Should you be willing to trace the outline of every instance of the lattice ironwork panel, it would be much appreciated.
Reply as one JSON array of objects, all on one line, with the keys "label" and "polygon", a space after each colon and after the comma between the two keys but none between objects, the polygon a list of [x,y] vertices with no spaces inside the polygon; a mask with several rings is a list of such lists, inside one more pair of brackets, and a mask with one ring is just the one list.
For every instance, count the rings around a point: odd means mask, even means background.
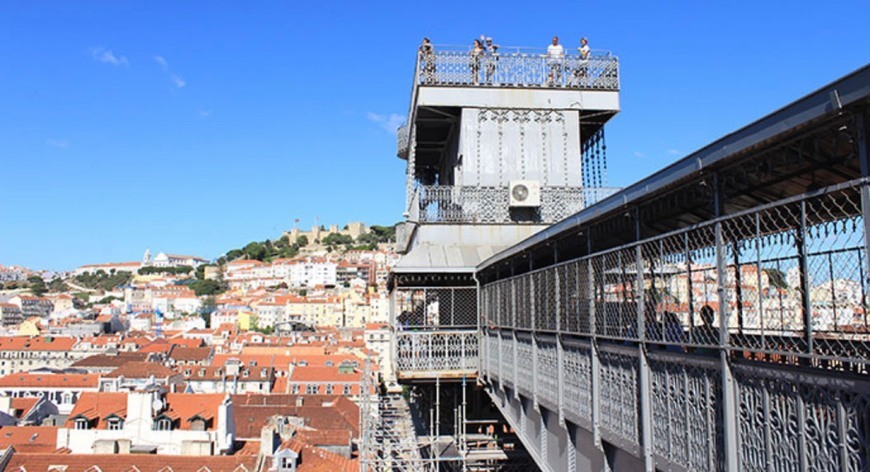
[{"label": "lattice ironwork panel", "polygon": [[600,90],[619,90],[618,59],[610,54],[594,55],[586,59],[567,54],[560,59],[549,59],[538,52],[500,53],[494,56],[471,56],[468,51],[436,51],[418,57],[418,83],[422,85],[491,87],[496,86],[527,86],[531,87],[548,86]]},{"label": "lattice ironwork panel", "polygon": [[566,413],[574,415],[591,424],[592,420],[592,370],[591,347],[572,343],[565,343],[563,357],[564,406]]},{"label": "lattice ironwork panel", "polygon": [[721,459],[723,439],[719,433],[719,426],[722,420],[720,399],[721,377],[718,370],[710,366],[711,362],[694,363],[689,360],[672,357],[659,359],[650,358],[652,417],[653,452],[671,463],[677,464],[689,470],[716,470]]},{"label": "lattice ironwork panel", "polygon": [[514,355],[513,340],[511,336],[507,335],[501,335],[501,352],[500,367],[501,375],[500,380],[506,384],[513,386],[516,385],[514,377],[514,370],[515,366],[514,359]]},{"label": "lattice ironwork panel", "polygon": [[862,387],[847,389],[828,378],[808,378],[803,382],[792,376],[786,379],[773,375],[777,372],[740,372],[735,376],[738,388],[741,459],[744,470],[763,470],[773,463],[773,470],[835,470],[866,471],[870,466],[870,402],[870,391],[865,383]]},{"label": "lattice ironwork panel", "polygon": [[497,334],[489,333],[485,336],[486,344],[486,351],[487,353],[485,366],[486,366],[485,370],[483,374],[494,376],[497,376],[499,365],[499,357],[500,351],[499,342],[500,338]]},{"label": "lattice ironwork panel", "polygon": [[530,397],[532,397],[534,392],[533,357],[533,348],[531,338],[518,334],[517,337],[517,375],[516,384],[518,388]]},{"label": "lattice ironwork panel", "polygon": [[601,384],[600,388],[601,428],[613,435],[630,444],[640,446],[638,379],[638,358],[621,351],[610,351],[602,349],[600,353]]},{"label": "lattice ironwork panel", "polygon": [[418,372],[423,371],[429,372],[452,371],[458,370],[465,371],[476,371],[478,367],[479,338],[477,331],[466,331],[430,332],[399,332],[395,334],[397,348],[396,357],[396,366],[398,371]]},{"label": "lattice ironwork panel", "polygon": [[538,397],[549,401],[552,406],[559,406],[558,392],[560,387],[559,382],[558,350],[555,340],[545,340],[539,338],[537,342],[537,354],[538,358],[537,367],[537,371],[538,375],[536,379],[535,387]]}]

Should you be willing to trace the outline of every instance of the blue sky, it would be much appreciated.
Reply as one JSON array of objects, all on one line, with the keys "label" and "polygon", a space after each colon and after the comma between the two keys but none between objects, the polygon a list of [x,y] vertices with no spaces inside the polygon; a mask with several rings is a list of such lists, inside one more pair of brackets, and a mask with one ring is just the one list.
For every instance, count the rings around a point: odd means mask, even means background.
[{"label": "blue sky", "polygon": [[210,258],[253,240],[276,237],[299,217],[301,227],[361,220],[374,224],[392,224],[402,218],[404,164],[395,155],[394,127],[407,112],[415,49],[424,34],[437,43],[464,44],[484,33],[503,45],[544,47],[555,33],[572,49],[586,35],[594,49],[609,49],[621,58],[622,111],[607,128],[610,185],[625,186],[721,136],[867,63],[870,39],[866,29],[870,2],[576,2],[246,2],[131,2],[5,1],[0,6],[0,264],[67,270],[86,263],[139,259],[145,250],[198,254]]}]

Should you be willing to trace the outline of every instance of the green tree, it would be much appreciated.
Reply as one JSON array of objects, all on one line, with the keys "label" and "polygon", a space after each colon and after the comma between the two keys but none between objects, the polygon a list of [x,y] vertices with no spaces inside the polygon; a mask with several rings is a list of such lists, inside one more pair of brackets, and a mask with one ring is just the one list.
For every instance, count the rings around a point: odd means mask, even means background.
[{"label": "green tree", "polygon": [[48,290],[44,281],[41,277],[37,276],[30,276],[27,280],[31,293],[36,296],[41,296],[47,292]]},{"label": "green tree", "polygon": [[332,233],[325,237],[322,241],[324,245],[331,246],[337,246],[351,244],[353,243],[353,239],[351,236],[338,233]]},{"label": "green tree", "polygon": [[383,243],[387,243],[394,242],[395,238],[396,224],[390,226],[384,226],[374,225],[369,228],[370,232],[377,237],[378,242]]},{"label": "green tree", "polygon": [[242,250],[238,249],[232,249],[226,253],[226,260],[231,261],[239,258],[245,255],[245,254]]},{"label": "green tree", "polygon": [[261,261],[268,255],[267,250],[261,243],[257,242],[249,242],[242,250],[246,257],[250,259]]},{"label": "green tree", "polygon": [[210,313],[215,312],[217,308],[216,297],[212,295],[204,297],[201,306],[200,311],[204,313]]},{"label": "green tree", "polygon": [[210,280],[196,280],[189,285],[192,290],[194,291],[197,296],[210,295],[215,295],[226,291],[226,287],[220,281]]},{"label": "green tree", "polygon": [[48,287],[51,292],[59,293],[68,291],[69,287],[64,283],[62,279],[58,278],[54,278],[49,282]]},{"label": "green tree", "polygon": [[309,243],[307,236],[303,235],[299,235],[301,236],[298,236],[295,242],[296,245],[300,247],[304,247],[308,245]]}]

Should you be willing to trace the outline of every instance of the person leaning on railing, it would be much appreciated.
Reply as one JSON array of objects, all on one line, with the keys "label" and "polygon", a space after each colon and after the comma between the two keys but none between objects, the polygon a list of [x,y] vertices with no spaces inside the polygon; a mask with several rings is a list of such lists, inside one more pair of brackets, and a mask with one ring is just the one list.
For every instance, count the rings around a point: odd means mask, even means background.
[{"label": "person leaning on railing", "polygon": [[435,74],[436,70],[434,49],[428,37],[424,37],[422,43],[419,48],[418,51],[422,64],[422,68],[424,83],[430,84],[435,82]]},{"label": "person leaning on railing", "polygon": [[573,74],[574,86],[586,85],[588,74],[588,65],[591,51],[588,45],[588,39],[584,36],[581,40],[581,45],[578,49],[579,53],[579,60]]},{"label": "person leaning on railing", "polygon": [[553,86],[561,81],[562,73],[562,69],[564,66],[564,52],[563,48],[559,43],[559,38],[555,35],[552,39],[552,44],[548,45],[546,57],[547,63],[549,68],[548,83],[549,86]]},{"label": "person leaning on railing", "polygon": [[470,66],[472,83],[476,85],[479,84],[479,75],[481,63],[485,50],[482,43],[479,39],[475,39],[473,43],[473,48],[470,53],[469,66]]},{"label": "person leaning on railing", "polygon": [[485,82],[488,84],[492,84],[497,69],[499,57],[498,52],[499,45],[493,43],[492,37],[487,37],[485,41],[485,60],[486,64],[485,69]]}]

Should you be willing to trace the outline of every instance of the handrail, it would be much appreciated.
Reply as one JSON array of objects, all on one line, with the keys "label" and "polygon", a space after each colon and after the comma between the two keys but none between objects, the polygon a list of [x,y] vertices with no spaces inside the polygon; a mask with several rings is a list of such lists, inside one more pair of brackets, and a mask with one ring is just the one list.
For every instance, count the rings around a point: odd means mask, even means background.
[{"label": "handrail", "polygon": [[502,87],[509,86],[532,87],[562,87],[589,90],[603,90],[614,91],[619,90],[618,58],[610,53],[595,53],[584,59],[578,54],[565,53],[560,57],[550,57],[539,52],[498,53],[473,56],[463,51],[436,51],[428,54],[418,53],[416,84],[430,86],[481,86]]}]

